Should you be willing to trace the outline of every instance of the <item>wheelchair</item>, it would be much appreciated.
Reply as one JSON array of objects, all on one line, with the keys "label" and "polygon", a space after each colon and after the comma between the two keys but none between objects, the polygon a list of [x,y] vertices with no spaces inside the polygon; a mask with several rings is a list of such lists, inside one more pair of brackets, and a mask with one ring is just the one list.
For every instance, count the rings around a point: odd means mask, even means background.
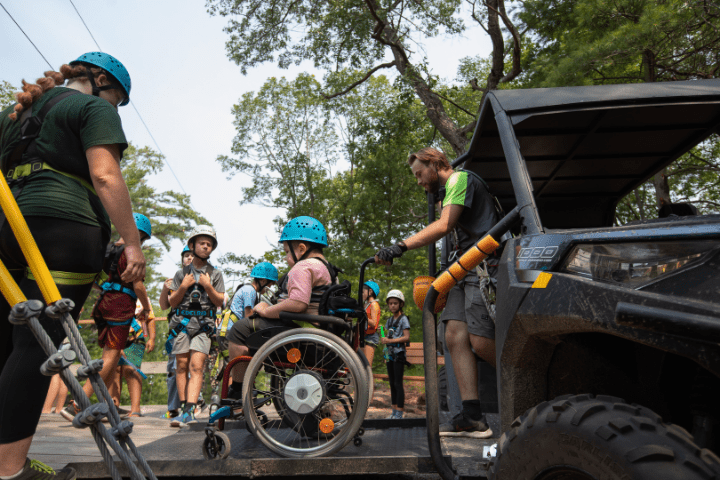
[{"label": "wheelchair", "polygon": [[[202,447],[203,456],[207,459],[223,459],[229,456],[231,449],[230,438],[223,432],[226,420],[244,420],[247,430],[269,450],[281,456],[291,458],[307,458],[333,455],[352,441],[356,447],[362,445],[362,423],[373,394],[373,379],[371,366],[360,350],[364,344],[364,332],[367,326],[367,318],[362,303],[362,289],[365,267],[374,261],[374,257],[363,262],[360,271],[359,299],[354,308],[343,308],[329,311],[330,315],[312,315],[283,312],[279,318],[289,325],[260,330],[251,335],[247,342],[253,355],[233,358],[224,369],[220,403],[211,413]],[[230,373],[233,367],[240,362],[248,363],[243,385],[242,403],[227,398]],[[294,322],[310,323],[318,328],[299,327]],[[273,408],[276,415],[269,414]]]}]

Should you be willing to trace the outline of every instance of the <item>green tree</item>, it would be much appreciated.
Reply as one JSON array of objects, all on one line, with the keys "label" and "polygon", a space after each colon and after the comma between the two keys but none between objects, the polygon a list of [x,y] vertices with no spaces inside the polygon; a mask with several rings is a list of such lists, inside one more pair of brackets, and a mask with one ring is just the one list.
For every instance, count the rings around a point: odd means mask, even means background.
[{"label": "green tree", "polygon": [[0,111],[16,103],[15,94],[19,89],[14,88],[9,82],[5,81],[0,81]]},{"label": "green tree", "polygon": [[[394,69],[422,103],[425,114],[456,155],[463,153],[475,126],[475,118],[453,118],[446,108],[456,102],[437,90],[438,78],[430,73],[430,67],[421,53],[426,42],[440,35],[460,35],[466,30],[465,19],[476,22],[488,33],[493,43],[493,57],[492,66],[483,86],[475,82],[473,88],[484,92],[516,77],[520,72],[521,36],[506,12],[505,0],[402,0],[395,1],[354,0],[318,2],[313,0],[206,0],[210,15],[221,15],[230,19],[225,31],[230,35],[226,45],[228,56],[239,65],[244,75],[251,68],[266,62],[276,62],[282,68],[307,60],[326,72],[323,86],[327,98],[341,97],[361,85],[381,69]],[[505,59],[511,57],[512,69],[506,70]],[[505,35],[510,39],[511,48],[506,48]]]}]

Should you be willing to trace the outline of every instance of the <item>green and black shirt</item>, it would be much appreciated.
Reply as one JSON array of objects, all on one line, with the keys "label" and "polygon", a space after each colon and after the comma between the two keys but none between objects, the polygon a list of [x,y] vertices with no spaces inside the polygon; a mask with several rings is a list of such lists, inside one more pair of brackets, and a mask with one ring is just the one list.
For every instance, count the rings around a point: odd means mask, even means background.
[{"label": "green and black shirt", "polygon": [[[106,100],[87,94],[76,94],[62,100],[50,110],[45,118],[39,135],[36,140],[37,151],[41,158],[54,168],[81,178],[92,184],[85,151],[93,146],[117,144],[121,157],[127,145],[120,118],[114,107]],[[75,179],[47,170],[30,175],[17,201],[24,216],[40,216],[60,218],[88,225],[101,227],[105,233],[110,234],[110,220],[98,197]],[[12,106],[0,112],[0,163],[5,164],[21,137],[20,128],[21,120],[13,121],[7,117],[14,111]],[[32,105],[32,113],[36,114],[47,101],[70,89],[55,86]]]},{"label": "green and black shirt", "polygon": [[[493,198],[482,181],[476,176],[465,171],[456,171],[448,179],[445,186],[445,194],[442,204],[443,208],[450,205],[460,205],[464,207],[457,224],[456,229],[460,251],[465,252],[489,231],[499,220]],[[451,235],[451,245],[454,250],[456,245]]]}]

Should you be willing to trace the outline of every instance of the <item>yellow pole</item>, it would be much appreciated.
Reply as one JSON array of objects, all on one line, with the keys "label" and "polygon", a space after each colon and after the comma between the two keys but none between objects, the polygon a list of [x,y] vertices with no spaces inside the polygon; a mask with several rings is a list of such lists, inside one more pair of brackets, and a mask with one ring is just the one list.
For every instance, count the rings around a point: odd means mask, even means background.
[{"label": "yellow pole", "polygon": [[2,261],[0,259],[0,290],[10,305],[11,307],[18,303],[26,301],[26,298]]},{"label": "yellow pole", "polygon": [[[42,256],[12,193],[4,177],[0,174],[0,204],[28,263],[29,267],[39,286],[45,300],[48,305],[53,303],[61,299],[59,291]],[[4,288],[2,293],[5,294]]]}]

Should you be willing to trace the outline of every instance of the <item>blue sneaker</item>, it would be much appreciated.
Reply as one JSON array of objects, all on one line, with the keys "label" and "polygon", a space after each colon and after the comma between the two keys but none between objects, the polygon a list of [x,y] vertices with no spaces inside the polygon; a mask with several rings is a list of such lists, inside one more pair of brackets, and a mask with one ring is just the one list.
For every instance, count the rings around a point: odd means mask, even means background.
[{"label": "blue sneaker", "polygon": [[170,426],[173,427],[182,427],[189,424],[198,422],[195,417],[194,412],[183,412],[182,414],[171,421]]}]

